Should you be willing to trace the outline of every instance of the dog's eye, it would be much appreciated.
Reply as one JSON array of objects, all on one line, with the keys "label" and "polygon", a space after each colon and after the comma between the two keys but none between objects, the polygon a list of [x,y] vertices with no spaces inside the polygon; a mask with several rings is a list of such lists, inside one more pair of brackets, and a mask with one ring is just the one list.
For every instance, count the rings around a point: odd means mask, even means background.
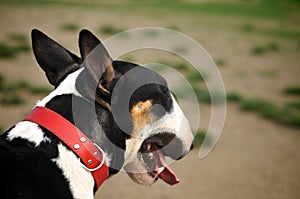
[{"label": "dog's eye", "polygon": [[109,90],[108,89],[108,82],[106,80],[102,79],[101,79],[98,86],[97,91],[97,92],[100,91],[102,93],[106,94],[110,94]]},{"label": "dog's eye", "polygon": [[176,94],[175,93],[171,91],[171,93],[175,100],[178,102],[178,98]]},{"label": "dog's eye", "polygon": [[101,79],[100,82],[101,86],[105,88],[107,87],[107,81],[106,81],[103,79]]},{"label": "dog's eye", "polygon": [[165,116],[166,111],[164,107],[160,104],[156,104],[152,105],[152,106],[150,110],[150,114],[154,117],[159,118],[163,116],[164,114]]},{"label": "dog's eye", "polygon": [[162,88],[162,92],[166,94],[169,93],[169,89],[167,87],[163,86]]}]

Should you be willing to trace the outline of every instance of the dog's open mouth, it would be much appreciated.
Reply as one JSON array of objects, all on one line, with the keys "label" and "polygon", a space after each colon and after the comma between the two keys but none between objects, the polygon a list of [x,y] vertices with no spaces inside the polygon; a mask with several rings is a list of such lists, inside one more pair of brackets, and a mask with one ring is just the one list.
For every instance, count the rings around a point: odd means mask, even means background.
[{"label": "dog's open mouth", "polygon": [[142,155],[142,158],[147,168],[148,174],[155,180],[160,179],[171,185],[177,184],[179,181],[175,174],[168,165],[164,156],[168,156],[174,159],[179,159],[181,155],[178,154],[179,151],[181,151],[181,144],[174,134],[166,133],[161,133],[146,139],[143,143],[141,147],[140,151]]},{"label": "dog's open mouth", "polygon": [[151,144],[150,142],[147,146],[147,153],[143,153],[143,159],[146,164],[147,164],[149,171],[148,173],[155,179],[159,178],[171,185],[173,185],[179,182],[179,180],[176,176],[176,175],[170,168],[167,164],[164,156],[156,144]]},{"label": "dog's open mouth", "polygon": [[[134,157],[128,162],[124,165],[124,169],[131,178],[134,181],[139,184],[146,185],[150,186],[159,179],[171,185],[176,185],[179,181],[176,175],[169,166],[171,159],[176,160],[180,159],[188,153],[190,148],[184,141],[174,133],[166,132],[160,132],[149,137],[143,140],[135,156],[131,156]],[[133,144],[134,147],[134,141]]]}]

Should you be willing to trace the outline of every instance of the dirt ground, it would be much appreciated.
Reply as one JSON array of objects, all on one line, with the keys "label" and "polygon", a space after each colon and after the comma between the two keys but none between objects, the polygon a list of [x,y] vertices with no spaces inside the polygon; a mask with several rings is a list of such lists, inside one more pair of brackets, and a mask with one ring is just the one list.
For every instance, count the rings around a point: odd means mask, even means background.
[{"label": "dirt ground", "polygon": [[[274,29],[282,27],[281,23],[271,19],[238,18],[229,16],[221,18],[217,16],[203,14],[183,13],[175,15],[170,12],[161,12],[163,16],[153,15],[150,10],[133,12],[119,9],[113,10],[109,7],[99,8],[92,8],[65,6],[38,6],[4,5],[0,4],[0,40],[5,41],[10,33],[19,33],[29,35],[32,28],[38,28],[42,30],[72,51],[78,54],[77,43],[78,31],[66,31],[61,28],[66,23],[76,23],[82,28],[88,28],[104,39],[107,35],[102,36],[96,31],[104,24],[108,24],[125,29],[148,26],[168,27],[176,25],[181,31],[195,39],[206,49],[213,58],[225,60],[225,65],[219,68],[224,81],[226,90],[237,92],[247,97],[259,97],[271,100],[279,105],[295,98],[282,95],[282,89],[290,85],[299,85],[299,76],[300,72],[299,59],[300,53],[299,44],[295,40],[251,33],[242,33],[239,27],[244,24],[253,23],[256,27]],[[250,199],[281,198],[295,199],[300,198],[300,140],[299,129],[280,125],[261,118],[255,113],[243,113],[235,103],[229,103],[227,107],[227,113],[225,125],[218,143],[211,153],[204,159],[198,159],[199,148],[194,149],[188,156],[172,165],[181,181],[179,185],[171,187],[159,181],[151,187],[145,187],[135,184],[122,172],[108,180],[96,194],[96,198],[120,198],[129,199],[142,198],[146,199],[189,198],[193,199],[204,198],[210,198],[234,199],[241,198]],[[35,61],[32,52],[20,54],[16,59],[0,59],[0,72],[10,83],[22,79],[36,85],[48,86],[47,80]],[[7,128],[23,118],[41,96],[24,94],[26,101],[25,105],[14,107],[0,105],[0,126]],[[264,43],[275,42],[281,47],[277,52],[269,52],[262,56],[252,55],[250,50],[254,45]],[[205,129],[209,121],[210,115],[206,114],[208,105],[200,106],[202,124],[205,126],[200,129]],[[300,30],[299,22],[291,21],[284,26]],[[146,55],[144,62],[151,61]],[[135,61],[143,58],[134,57]],[[158,56],[154,61],[160,60]]]},{"label": "dirt ground", "polygon": [[146,199],[159,198],[163,199],[174,198],[187,198],[196,199],[201,198],[205,199],[218,198],[228,199],[237,198],[253,199],[262,198],[286,198],[295,199],[299,197],[299,163],[300,159],[299,152],[299,131],[282,127],[263,121],[252,114],[241,114],[237,107],[230,105],[227,114],[227,121],[220,139],[213,151],[204,159],[198,159],[199,149],[195,149],[185,158],[173,164],[172,167],[180,179],[181,183],[172,187],[161,182],[159,182],[151,187],[145,187],[137,185],[130,181],[126,174],[123,173],[107,181],[97,193],[97,198],[112,198],[110,199],[124,198],[137,199],[142,197]]}]

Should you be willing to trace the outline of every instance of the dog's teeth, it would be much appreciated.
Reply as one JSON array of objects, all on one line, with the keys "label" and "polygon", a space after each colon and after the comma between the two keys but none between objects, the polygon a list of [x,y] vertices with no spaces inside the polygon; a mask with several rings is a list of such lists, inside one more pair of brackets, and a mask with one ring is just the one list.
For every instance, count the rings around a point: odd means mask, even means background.
[{"label": "dog's teeth", "polygon": [[148,158],[153,159],[153,153],[148,153]]},{"label": "dog's teeth", "polygon": [[164,169],[164,167],[160,167],[159,169],[158,167],[158,173],[161,173]]},{"label": "dog's teeth", "polygon": [[150,151],[151,147],[151,143],[148,143],[147,146],[147,150]]}]

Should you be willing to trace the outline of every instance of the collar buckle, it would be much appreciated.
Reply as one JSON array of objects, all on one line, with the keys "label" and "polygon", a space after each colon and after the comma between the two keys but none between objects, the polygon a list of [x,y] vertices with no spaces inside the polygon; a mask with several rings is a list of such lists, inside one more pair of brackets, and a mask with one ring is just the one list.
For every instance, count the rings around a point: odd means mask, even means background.
[{"label": "collar buckle", "polygon": [[[93,172],[98,170],[102,167],[105,162],[105,154],[102,148],[95,143],[94,144],[99,151],[101,152],[102,156],[102,160],[98,166],[94,168],[89,168],[84,164],[80,161],[82,166],[82,167],[88,171]],[[91,161],[93,160],[88,160]],[[80,160],[80,158],[78,159]]]}]

